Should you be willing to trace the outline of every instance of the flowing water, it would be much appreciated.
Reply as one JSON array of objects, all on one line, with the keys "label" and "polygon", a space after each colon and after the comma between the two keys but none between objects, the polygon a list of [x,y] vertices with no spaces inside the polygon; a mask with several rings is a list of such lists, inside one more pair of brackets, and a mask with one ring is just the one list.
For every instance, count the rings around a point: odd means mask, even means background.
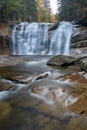
[{"label": "flowing water", "polygon": [[[23,58],[25,62],[21,64],[17,65],[13,65],[0,68],[0,124],[0,130],[86,130],[87,126],[87,119],[85,116],[81,116],[81,114],[85,112],[82,109],[79,115],[79,113],[75,113],[71,111],[70,111],[69,107],[73,105],[75,103],[80,104],[82,103],[76,103],[78,102],[80,97],[82,97],[82,101],[83,100],[83,96],[78,96],[81,92],[85,91],[86,84],[83,89],[81,88],[79,92],[75,91],[75,87],[77,87],[77,85],[75,81],[71,82],[69,78],[70,77],[65,74],[68,74],[79,71],[79,68],[75,66],[65,67],[66,68],[58,67],[52,66],[54,67],[47,66],[47,60],[52,57],[49,55],[55,54],[69,54],[70,43],[70,39],[73,32],[73,28],[71,24],[67,22],[62,22],[59,27],[55,32],[51,40],[51,42],[48,47],[48,38],[49,40],[48,31],[48,24],[40,23],[30,23],[24,22],[14,27],[12,35],[13,43],[13,55],[28,55],[26,56],[18,56]],[[64,75],[66,75],[66,80],[63,79]],[[42,54],[48,54],[48,55],[44,55]],[[75,73],[73,76],[75,77]],[[30,55],[32,55],[34,56],[29,56]]]},{"label": "flowing water", "polygon": [[3,90],[0,91],[0,130],[58,130],[81,130],[86,130],[87,126],[86,124],[87,120],[85,117],[81,117],[80,115],[72,113],[73,112],[68,111],[68,106],[72,104],[78,100],[78,97],[75,97],[69,93],[69,90],[73,90],[73,87],[74,83],[68,81],[68,80],[64,81],[57,79],[65,74],[78,71],[78,69],[74,68],[60,68],[50,67],[46,65],[47,61],[50,57],[51,56],[22,56],[24,57],[26,62],[23,63],[18,65],[4,67],[0,68],[0,87],[1,85]]},{"label": "flowing water", "polygon": [[73,27],[71,23],[63,21],[64,22],[61,22],[58,28],[57,28],[53,34],[52,38],[50,40],[48,30],[49,28],[47,23],[35,23],[37,22],[30,23],[24,22],[19,24],[14,27],[12,35],[13,51],[13,55],[45,55],[43,54],[53,55],[60,54],[69,55],[70,45],[71,36],[73,33]]},{"label": "flowing water", "polygon": [[48,25],[45,23],[35,23],[35,22],[28,24],[30,23],[24,22],[23,23],[19,23],[21,24],[15,26],[13,30],[12,36],[13,48],[13,55],[38,55],[36,54],[40,55],[45,54],[47,50],[46,45],[48,42]]},{"label": "flowing water", "polygon": [[70,49],[70,46],[71,36],[73,33],[73,27],[71,23],[67,22],[61,22],[59,26],[53,35],[52,40],[51,38],[51,42],[49,54],[54,55],[52,54],[56,55],[54,54],[60,54],[69,55],[70,51],[69,53]]}]

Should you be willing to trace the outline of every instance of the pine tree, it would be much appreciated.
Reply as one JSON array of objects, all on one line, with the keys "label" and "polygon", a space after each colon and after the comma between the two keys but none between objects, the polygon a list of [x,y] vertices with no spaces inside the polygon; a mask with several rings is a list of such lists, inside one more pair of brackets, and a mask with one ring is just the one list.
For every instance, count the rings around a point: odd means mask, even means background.
[{"label": "pine tree", "polygon": [[67,21],[76,20],[80,20],[86,17],[87,17],[87,0],[58,0],[58,1],[60,4],[60,6],[58,10],[59,14],[58,13],[60,20],[69,20]]}]

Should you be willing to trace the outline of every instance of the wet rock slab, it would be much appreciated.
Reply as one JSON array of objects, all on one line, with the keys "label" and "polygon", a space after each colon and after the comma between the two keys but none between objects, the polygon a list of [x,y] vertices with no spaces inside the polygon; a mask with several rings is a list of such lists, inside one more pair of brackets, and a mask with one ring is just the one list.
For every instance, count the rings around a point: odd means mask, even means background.
[{"label": "wet rock slab", "polygon": [[25,60],[22,58],[14,57],[7,55],[0,55],[0,67],[6,66],[19,64],[23,62]]},{"label": "wet rock slab", "polygon": [[[86,130],[87,126],[87,120],[85,116],[85,113],[83,118],[81,113],[84,113],[83,111],[83,110],[76,112],[77,108],[73,108],[73,105],[78,104],[79,99],[77,97],[81,96],[82,93],[84,93],[86,87],[84,85],[84,89],[82,89],[83,87],[81,86],[81,89],[79,85],[70,83],[65,81],[66,82],[61,81],[64,79],[61,79],[60,83],[58,80],[52,81],[54,80],[49,80],[37,81],[28,86],[27,88],[22,90],[17,94],[12,97],[8,101],[0,103],[0,110],[1,114],[0,118],[0,122],[2,122],[0,125],[0,129],[5,129],[7,128],[12,130],[13,129],[23,130],[28,128],[28,129],[33,130],[33,129],[38,130],[38,129],[42,130],[46,129],[47,130],[57,130],[55,129],[64,130]],[[6,121],[5,126],[4,123],[5,119]],[[77,86],[79,88],[76,90]],[[27,124],[27,128],[26,127]]]},{"label": "wet rock slab", "polygon": [[62,78],[59,80],[64,81],[68,80],[69,82],[73,82],[74,84],[70,92],[71,94],[72,95],[78,98],[78,100],[74,103],[72,104],[68,107],[70,111],[75,113],[78,114],[82,115],[87,116],[87,73],[85,72],[78,72],[80,73],[75,73],[67,75],[66,75]]},{"label": "wet rock slab", "polygon": [[66,108],[69,112],[81,115],[87,116],[87,74],[84,72],[80,72],[78,73],[68,74],[58,80],[58,82],[56,81],[57,82],[53,81],[56,83],[52,83],[52,81],[49,82],[52,84],[47,85],[46,81],[47,80],[43,81],[45,83],[42,83],[43,85],[42,86],[41,83],[41,82],[35,83],[37,84],[32,84],[31,91],[31,92],[35,97],[47,102],[47,103],[52,105],[52,104],[56,107],[58,107],[57,110],[61,108],[62,108],[62,110],[66,111]]},{"label": "wet rock slab", "polygon": [[14,91],[18,88],[17,87],[16,85],[9,82],[5,82],[5,81],[0,79],[0,92],[3,91]]},{"label": "wet rock slab", "polygon": [[[72,74],[70,70],[70,73],[61,75],[60,77],[50,77],[50,73],[47,72],[48,68],[44,74],[41,70],[41,73],[33,73],[37,71],[36,70],[29,74],[30,70],[29,72],[25,71],[25,73],[21,71],[16,73],[13,75],[12,73],[16,72],[14,70],[11,74],[11,72],[14,68],[14,67],[9,69],[9,71],[6,71],[6,68],[1,68],[0,72],[4,73],[2,72],[10,73],[9,75],[5,74],[3,75],[4,83],[0,80],[1,91],[5,91],[10,90],[14,91],[18,89],[19,86],[20,88],[20,83],[25,87],[16,93],[9,98],[0,103],[0,114],[1,112],[0,121],[0,129],[3,130],[7,129],[11,130],[15,129],[16,130],[45,130],[58,130],[56,129],[63,130],[87,130],[87,73],[83,71],[84,72],[73,73]],[[51,73],[52,73],[55,68],[53,68]],[[66,71],[66,68],[63,70],[62,71]],[[58,73],[57,68],[55,71]],[[34,66],[32,67],[35,67],[35,63]]]},{"label": "wet rock slab", "polygon": [[[81,83],[82,83],[81,86],[77,83],[79,82],[73,84],[72,82],[63,82],[63,80],[62,78],[60,82],[56,80],[55,81],[49,80],[38,81],[33,83],[27,89],[20,91],[22,92],[15,96],[14,96],[12,100],[10,100],[10,104],[16,109],[22,113],[21,116],[25,118],[22,118],[22,122],[26,122],[27,125],[29,129],[33,130],[34,127],[37,130],[39,129],[44,130],[44,129],[51,130],[55,129],[66,130],[86,130],[87,126],[86,112],[82,111],[85,109],[87,109],[87,107],[83,104],[87,102],[84,102],[83,101],[83,93],[86,92],[86,84],[83,85],[82,80]],[[80,99],[81,101],[82,103],[80,104],[84,107],[78,107]],[[18,119],[20,116],[20,112],[17,117]],[[30,124],[31,121],[33,121],[32,126]],[[72,76],[68,76],[72,79]],[[77,107],[73,107],[77,105]],[[22,128],[26,128],[24,127],[22,126]],[[79,110],[80,108],[82,109],[80,110]],[[15,119],[15,118],[16,117],[12,118]],[[21,100],[22,98],[22,102]],[[84,100],[86,101],[86,99]],[[28,125],[27,123],[28,121]],[[27,96],[24,96],[25,95]],[[23,120],[24,119],[26,120]]]},{"label": "wet rock slab", "polygon": [[17,76],[10,76],[2,77],[2,79],[6,80],[10,82],[10,81],[16,84],[28,84],[35,81],[35,80],[39,80],[44,79],[50,76],[50,73],[48,72],[47,72],[40,74],[36,75],[30,74],[24,74]]},{"label": "wet rock slab", "polygon": [[76,94],[78,94],[77,97],[78,95],[78,99],[77,102],[73,104],[70,106],[69,105],[69,109],[70,111],[75,113],[78,114],[82,115],[87,116],[87,85],[85,84],[79,84],[78,86],[77,84],[77,89],[73,91],[74,96]]},{"label": "wet rock slab", "polygon": [[60,78],[58,79],[62,81],[67,81],[68,79],[69,82],[78,83],[85,83],[86,85],[87,81],[87,73],[83,71],[84,72],[78,72],[67,74],[63,76]]}]

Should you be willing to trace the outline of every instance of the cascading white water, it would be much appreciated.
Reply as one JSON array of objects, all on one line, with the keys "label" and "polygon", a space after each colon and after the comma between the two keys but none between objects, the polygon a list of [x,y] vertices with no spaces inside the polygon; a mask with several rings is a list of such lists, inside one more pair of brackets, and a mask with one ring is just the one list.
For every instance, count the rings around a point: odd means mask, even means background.
[{"label": "cascading white water", "polygon": [[42,54],[55,55],[60,54],[69,55],[70,43],[71,36],[73,32],[73,27],[71,23],[63,21],[64,22],[61,22],[59,26],[55,31],[53,35],[50,43],[50,47],[49,48],[48,38],[49,40],[48,31],[48,24],[44,23],[38,23],[34,22],[29,24],[28,22],[22,22],[22,23],[15,26],[12,33],[13,52],[13,55],[44,55]]},{"label": "cascading white water", "polygon": [[70,45],[71,36],[73,33],[73,25],[71,23],[63,21],[64,22],[61,22],[59,26],[55,32],[54,33],[52,37],[51,42],[50,48],[49,55],[54,55],[58,54],[69,55]]},{"label": "cascading white water", "polygon": [[40,24],[35,22],[28,24],[30,23],[24,22],[20,24],[15,26],[13,30],[12,36],[13,48],[13,55],[32,55],[36,54],[37,55],[41,54],[45,54],[47,48],[46,47],[46,43],[48,43],[48,25],[45,23],[40,23]]}]

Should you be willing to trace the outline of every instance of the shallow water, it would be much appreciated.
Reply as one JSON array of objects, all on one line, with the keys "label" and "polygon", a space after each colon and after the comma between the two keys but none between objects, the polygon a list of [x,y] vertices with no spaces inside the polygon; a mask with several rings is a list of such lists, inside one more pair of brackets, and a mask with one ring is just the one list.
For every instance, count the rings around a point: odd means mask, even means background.
[{"label": "shallow water", "polygon": [[[29,61],[28,62],[28,57],[25,57],[27,61],[22,64],[13,66],[9,66],[0,68],[0,78],[1,76],[0,82],[0,86],[3,85],[4,87],[11,86],[9,87],[14,87],[16,89],[8,89],[1,92],[0,93],[1,97],[0,104],[0,130],[86,130],[87,126],[87,121],[86,117],[73,113],[69,111],[68,112],[67,106],[71,103],[77,100],[77,98],[75,97],[71,97],[69,90],[72,90],[74,84],[70,82],[66,81],[61,81],[57,79],[65,74],[78,71],[78,69],[74,68],[60,68],[50,67],[46,65],[46,63],[49,58],[50,57],[43,56],[39,57],[35,56],[33,57],[29,57]],[[47,77],[43,76],[44,77],[39,77],[44,73],[48,74]],[[28,78],[32,78],[29,82]],[[28,82],[25,82],[26,78]]]}]

